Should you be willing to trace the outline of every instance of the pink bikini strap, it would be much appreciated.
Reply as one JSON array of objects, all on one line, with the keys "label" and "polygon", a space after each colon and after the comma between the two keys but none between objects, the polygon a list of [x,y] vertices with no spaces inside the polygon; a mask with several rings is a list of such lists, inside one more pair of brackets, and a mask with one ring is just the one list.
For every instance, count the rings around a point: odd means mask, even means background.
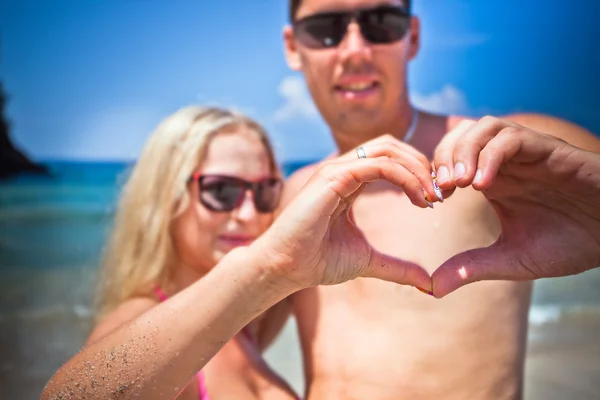
[{"label": "pink bikini strap", "polygon": [[165,301],[168,297],[167,296],[164,292],[159,286],[155,285],[154,287],[154,291],[157,296],[161,302]]},{"label": "pink bikini strap", "polygon": [[[202,371],[199,371],[197,375],[200,400],[210,400],[206,386],[205,380]],[[161,302],[166,301],[168,297],[164,291],[157,285],[154,286],[154,291],[158,298]]]},{"label": "pink bikini strap", "polygon": [[200,400],[210,400],[206,386],[204,375],[202,371],[199,371],[197,375],[198,381],[198,385],[200,397]]}]

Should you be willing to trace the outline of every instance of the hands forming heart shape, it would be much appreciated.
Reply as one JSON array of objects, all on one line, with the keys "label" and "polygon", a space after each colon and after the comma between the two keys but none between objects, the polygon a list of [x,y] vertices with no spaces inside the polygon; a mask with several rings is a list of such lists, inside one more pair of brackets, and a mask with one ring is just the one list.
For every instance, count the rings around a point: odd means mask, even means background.
[{"label": "hands forming heart shape", "polygon": [[[559,139],[501,119],[487,117],[477,121],[465,120],[445,136],[436,149],[433,164],[417,150],[390,137],[382,137],[362,145],[367,158],[360,159],[352,152],[323,164],[260,240],[259,249],[266,254],[277,272],[298,289],[323,284],[335,284],[359,277],[372,277],[422,288],[431,288],[431,294],[440,298],[469,283],[484,280],[527,280],[576,274],[600,266],[600,155],[577,148]],[[496,212],[500,222],[501,232],[496,242],[488,247],[463,252],[444,262],[431,276],[418,265],[377,252],[369,244],[350,216],[351,205],[366,183],[382,179],[402,188],[413,204],[423,208],[430,205],[428,199],[439,201],[437,185],[449,196],[454,190],[470,186],[483,193]]]}]

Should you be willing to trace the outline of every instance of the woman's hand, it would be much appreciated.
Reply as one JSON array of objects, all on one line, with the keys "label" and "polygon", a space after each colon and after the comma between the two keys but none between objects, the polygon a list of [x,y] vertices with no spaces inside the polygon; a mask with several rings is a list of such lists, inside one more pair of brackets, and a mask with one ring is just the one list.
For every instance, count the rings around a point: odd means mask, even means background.
[{"label": "woman's hand", "polygon": [[359,277],[372,277],[403,284],[426,288],[432,287],[428,272],[418,265],[382,254],[373,249],[351,219],[351,205],[367,183],[377,180],[385,180],[403,189],[413,204],[422,208],[432,205],[426,198],[437,200],[436,188],[432,176],[431,164],[426,158],[408,145],[404,145],[390,137],[383,137],[362,145],[366,158],[359,158],[354,151],[321,165],[294,199],[280,215],[272,226],[256,243],[255,249],[273,264],[275,272],[282,275],[296,290],[322,284],[328,285],[337,284]]}]

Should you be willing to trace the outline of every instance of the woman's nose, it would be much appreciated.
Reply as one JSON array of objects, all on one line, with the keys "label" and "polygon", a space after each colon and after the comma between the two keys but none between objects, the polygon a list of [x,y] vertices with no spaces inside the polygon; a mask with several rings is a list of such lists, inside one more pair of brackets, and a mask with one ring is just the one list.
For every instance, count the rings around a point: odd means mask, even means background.
[{"label": "woman's nose", "polygon": [[241,203],[234,211],[234,216],[239,220],[246,222],[253,220],[257,215],[257,211],[254,203],[253,194],[251,190],[247,190],[244,195],[244,197]]}]

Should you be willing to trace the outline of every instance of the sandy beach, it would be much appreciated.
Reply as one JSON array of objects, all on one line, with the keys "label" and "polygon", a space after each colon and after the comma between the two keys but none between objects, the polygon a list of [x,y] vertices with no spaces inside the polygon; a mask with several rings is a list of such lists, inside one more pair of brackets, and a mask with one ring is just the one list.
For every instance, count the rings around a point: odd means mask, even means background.
[{"label": "sandy beach", "polygon": [[[56,369],[79,349],[84,342],[91,325],[91,311],[85,306],[91,299],[90,285],[94,278],[93,268],[66,268],[35,271],[35,275],[26,269],[1,269],[0,334],[1,357],[0,362],[0,399],[17,399],[22,400],[37,399],[45,383]],[[600,399],[600,316],[596,313],[572,313],[557,320],[531,326],[527,358],[525,388],[525,400]],[[290,320],[276,342],[266,355],[268,362],[286,378],[298,392],[302,393],[304,384],[302,376],[300,355],[294,321]]]},{"label": "sandy beach", "polygon": [[531,329],[526,369],[525,399],[538,400],[589,399],[600,399],[600,320],[597,316],[593,317],[583,314],[579,316],[568,317],[557,323],[551,323]]}]

